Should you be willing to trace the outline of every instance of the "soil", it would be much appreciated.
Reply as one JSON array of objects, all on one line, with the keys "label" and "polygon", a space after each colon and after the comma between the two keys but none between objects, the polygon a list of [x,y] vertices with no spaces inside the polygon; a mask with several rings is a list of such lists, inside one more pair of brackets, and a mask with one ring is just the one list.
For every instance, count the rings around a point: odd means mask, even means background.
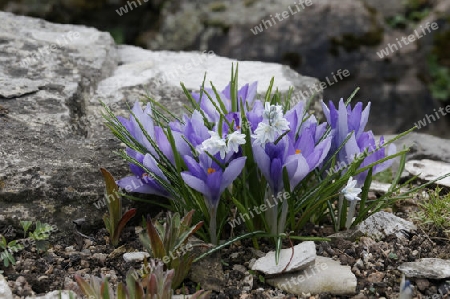
[{"label": "soil", "polygon": [[[126,228],[122,236],[122,244],[127,243],[116,249],[109,244],[108,235],[104,228],[89,236],[80,234],[74,225],[73,234],[57,235],[50,237],[48,251],[38,252],[34,245],[14,254],[17,264],[6,268],[2,265],[3,274],[8,281],[15,298],[44,294],[54,290],[73,290],[80,295],[80,291],[74,280],[74,274],[84,275],[91,274],[98,276],[105,275],[109,278],[110,283],[114,285],[123,280],[130,267],[140,269],[140,263],[132,264],[125,262],[122,257],[123,252],[144,251],[133,227]],[[377,242],[367,237],[361,237],[356,243],[343,239],[337,239],[330,242],[316,242],[317,254],[339,260],[342,265],[349,265],[357,278],[357,294],[352,298],[398,298],[401,273],[397,268],[402,263],[428,257],[450,259],[450,241],[444,233],[435,230],[429,231],[420,228],[416,231],[408,234],[403,238],[398,238],[393,235]],[[248,272],[250,260],[273,249],[271,243],[260,239],[260,250],[253,249],[251,240],[241,240],[222,250],[220,254],[226,279],[225,286],[221,292],[213,292],[210,298],[347,298],[327,294],[296,296],[290,295],[264,283],[263,277],[257,273]],[[414,298],[446,298],[445,294],[450,288],[450,283],[443,280],[411,279],[414,289]],[[327,236],[334,233],[330,226],[321,227],[310,225],[300,234],[304,236]],[[406,219],[417,207],[413,199],[398,204],[395,214]],[[0,227],[0,232],[9,240],[20,239],[23,233],[19,228],[9,227]],[[176,293],[193,293],[198,284],[186,278],[183,289],[177,289]],[[444,294],[439,296],[434,294]]]}]

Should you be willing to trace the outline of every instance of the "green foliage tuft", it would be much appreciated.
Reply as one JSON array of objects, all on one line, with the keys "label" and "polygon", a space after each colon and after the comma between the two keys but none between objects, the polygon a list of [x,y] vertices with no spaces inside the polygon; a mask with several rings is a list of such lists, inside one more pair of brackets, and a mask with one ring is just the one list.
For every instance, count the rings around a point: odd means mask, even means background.
[{"label": "green foliage tuft", "polygon": [[112,245],[116,247],[118,245],[121,232],[127,223],[131,218],[135,216],[136,212],[135,208],[129,210],[122,215],[122,199],[119,193],[119,189],[114,179],[110,173],[106,169],[100,168],[105,181],[106,186],[105,193],[106,201],[109,213],[104,215],[103,220],[106,228],[110,236],[111,241]]},{"label": "green foliage tuft", "polygon": [[162,261],[166,264],[167,269],[171,269],[175,270],[172,286],[174,288],[178,287],[186,277],[188,273],[194,258],[192,251],[193,246],[188,241],[189,237],[193,235],[204,223],[200,222],[191,227],[192,218],[194,211],[193,209],[181,219],[179,213],[172,214],[168,211],[164,224],[154,221],[147,215],[146,228],[140,235],[140,239],[143,245],[152,256]]},{"label": "green foliage tuft", "polygon": [[450,192],[445,195],[441,195],[443,190],[437,186],[435,190],[431,190],[427,193],[420,196],[419,194],[419,202],[418,204],[419,210],[411,215],[412,219],[416,220],[417,224],[425,230],[429,232],[434,234],[438,234],[442,232],[448,237],[450,237]]}]

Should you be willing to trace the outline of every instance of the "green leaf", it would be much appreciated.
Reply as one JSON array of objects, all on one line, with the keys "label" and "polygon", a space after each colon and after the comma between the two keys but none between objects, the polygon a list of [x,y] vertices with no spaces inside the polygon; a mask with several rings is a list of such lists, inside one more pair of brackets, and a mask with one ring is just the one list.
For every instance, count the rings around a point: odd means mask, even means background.
[{"label": "green leaf", "polygon": [[204,253],[198,257],[194,260],[194,263],[203,258],[233,243],[242,239],[258,235],[267,235],[266,232],[262,231],[255,231],[250,233],[244,234],[242,235],[227,241],[220,245],[216,246],[208,251]]},{"label": "green leaf", "polygon": [[160,236],[154,225],[150,216],[148,214],[147,219],[147,234],[149,238],[153,257],[159,258],[162,259],[166,254],[163,241],[162,241]]},{"label": "green leaf", "polygon": [[116,228],[121,217],[122,206],[121,205],[121,199],[119,195],[119,189],[114,179],[110,173],[104,168],[100,168],[105,182],[106,187],[105,192],[105,196],[109,199],[108,203],[108,207],[110,219],[115,228]]},{"label": "green leaf", "polygon": [[93,287],[77,274],[74,275],[76,276],[74,276],[77,283],[84,295],[89,296],[87,297],[97,298],[96,294],[93,288]]},{"label": "green leaf", "polygon": [[115,238],[118,238],[113,242],[116,244],[118,244],[121,233],[123,229],[131,218],[134,217],[137,211],[137,209],[133,208],[123,214],[115,230]]}]

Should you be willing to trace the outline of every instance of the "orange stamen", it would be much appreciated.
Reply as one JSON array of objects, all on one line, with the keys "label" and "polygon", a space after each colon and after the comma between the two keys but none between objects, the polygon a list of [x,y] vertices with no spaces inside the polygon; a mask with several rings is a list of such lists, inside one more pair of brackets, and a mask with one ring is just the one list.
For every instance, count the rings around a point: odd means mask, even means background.
[{"label": "orange stamen", "polygon": [[301,152],[301,150],[297,149],[295,150],[295,154],[300,154]]},{"label": "orange stamen", "polygon": [[208,168],[207,172],[209,173],[207,174],[211,174],[217,171],[213,168]]}]

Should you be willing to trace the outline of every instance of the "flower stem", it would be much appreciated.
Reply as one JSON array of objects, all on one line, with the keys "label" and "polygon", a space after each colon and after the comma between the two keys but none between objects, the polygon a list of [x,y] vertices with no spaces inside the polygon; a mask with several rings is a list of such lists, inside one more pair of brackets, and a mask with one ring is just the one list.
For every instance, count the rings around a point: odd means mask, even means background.
[{"label": "flower stem", "polygon": [[338,210],[337,225],[336,230],[338,231],[340,229],[341,223],[341,219],[342,211],[344,196],[341,194],[339,195]]},{"label": "flower stem", "polygon": [[346,223],[346,229],[349,229],[353,221],[353,219],[355,212],[357,202],[356,200],[352,200],[350,203],[350,205],[347,216]]},{"label": "flower stem", "polygon": [[217,207],[216,209],[215,207],[210,209],[210,225],[209,230],[212,244],[217,245],[217,219],[216,221]]}]

